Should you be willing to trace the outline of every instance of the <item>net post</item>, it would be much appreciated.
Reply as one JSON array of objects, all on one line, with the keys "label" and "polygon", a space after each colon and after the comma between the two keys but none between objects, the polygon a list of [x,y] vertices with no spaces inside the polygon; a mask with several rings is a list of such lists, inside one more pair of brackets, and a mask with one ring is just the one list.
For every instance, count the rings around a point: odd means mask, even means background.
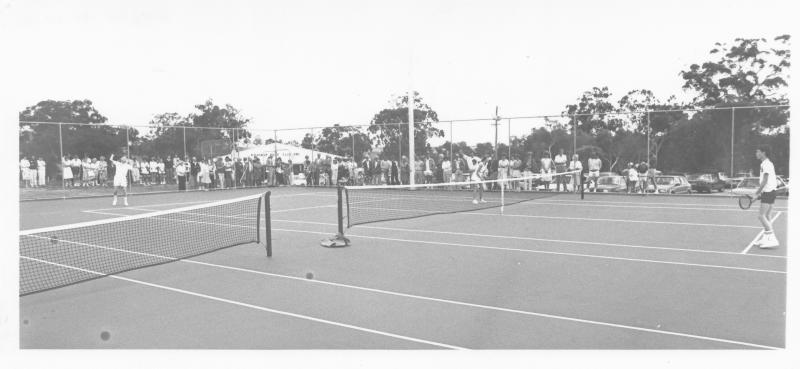
[{"label": "net post", "polygon": [[337,230],[338,232],[337,236],[344,236],[343,213],[343,188],[341,185],[337,187],[337,208],[338,228]]},{"label": "net post", "polygon": [[260,244],[261,238],[261,232],[260,228],[261,220],[261,215],[262,203],[264,199],[264,196],[260,196],[258,200],[257,210],[256,215],[257,215],[256,222],[256,240],[257,244]]},{"label": "net post", "polygon": [[271,215],[270,217],[271,200],[270,202],[271,191],[267,191],[264,197],[265,201],[264,211],[265,217],[265,236],[267,256],[270,257],[272,256],[272,250],[271,227]]},{"label": "net post", "polygon": [[345,188],[341,185],[337,185],[337,234],[329,239],[323,239],[320,244],[321,246],[331,248],[346,247],[350,245],[350,241],[344,234],[344,218],[343,214],[344,212],[343,195],[345,192]]}]

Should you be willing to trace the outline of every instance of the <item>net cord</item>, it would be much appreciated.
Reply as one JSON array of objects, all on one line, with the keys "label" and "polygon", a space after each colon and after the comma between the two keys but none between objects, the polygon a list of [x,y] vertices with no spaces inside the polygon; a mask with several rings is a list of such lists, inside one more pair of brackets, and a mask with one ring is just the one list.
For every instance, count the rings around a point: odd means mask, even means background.
[{"label": "net cord", "polygon": [[77,228],[116,223],[153,217],[158,217],[172,214],[197,210],[249,200],[257,200],[262,194],[255,195],[225,200],[173,209],[151,212],[129,216],[106,219],[77,223],[66,225],[23,230],[19,231],[19,235],[23,236],[27,235],[31,235],[44,232],[54,232],[67,230]]}]

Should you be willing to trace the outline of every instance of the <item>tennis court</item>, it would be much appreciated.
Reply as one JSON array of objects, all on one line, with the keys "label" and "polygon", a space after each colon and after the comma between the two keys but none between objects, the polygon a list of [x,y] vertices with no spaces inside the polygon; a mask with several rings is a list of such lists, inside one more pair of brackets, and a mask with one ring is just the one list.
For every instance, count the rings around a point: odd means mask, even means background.
[{"label": "tennis court", "polygon": [[[505,206],[502,217],[497,207],[356,225],[345,231],[353,245],[342,248],[322,248],[319,241],[337,232],[337,190],[286,187],[271,189],[271,233],[274,255],[267,259],[264,239],[180,260],[129,271],[20,297],[20,336],[21,348],[187,348],[210,349],[779,349],[785,346],[787,200],[776,201],[775,231],[783,246],[766,251],[750,245],[761,229],[754,210],[740,210],[734,198],[698,196],[635,196],[588,194],[561,194]],[[131,207],[112,207],[108,198],[21,202],[21,230],[147,214],[257,194],[265,190],[162,194],[131,197]],[[175,235],[200,243],[211,240],[207,234],[186,234],[177,223],[158,228],[138,227],[120,233],[150,233],[170,245]],[[393,211],[380,203],[366,203],[350,208],[352,219],[360,207],[371,207],[370,215]],[[202,220],[217,233],[230,228],[220,218],[210,217]],[[247,224],[256,224],[257,210],[236,214]]]}]

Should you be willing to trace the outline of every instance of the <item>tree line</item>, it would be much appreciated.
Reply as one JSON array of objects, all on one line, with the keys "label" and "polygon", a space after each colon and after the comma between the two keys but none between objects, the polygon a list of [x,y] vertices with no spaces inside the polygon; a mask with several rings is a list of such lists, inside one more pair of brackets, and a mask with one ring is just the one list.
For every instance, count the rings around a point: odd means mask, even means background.
[{"label": "tree line", "polygon": [[[627,163],[650,160],[651,164],[664,171],[728,171],[730,167],[732,136],[734,172],[758,169],[753,153],[757,145],[766,144],[772,147],[776,171],[789,175],[789,110],[787,92],[790,63],[790,36],[782,35],[769,40],[739,38],[730,43],[716,43],[709,52],[708,60],[694,64],[679,72],[683,89],[694,98],[689,101],[680,101],[674,96],[660,98],[646,88],[630,91],[617,100],[607,86],[595,86],[581,93],[574,103],[566,104],[560,115],[571,119],[546,119],[544,126],[533,129],[521,137],[510,137],[510,144],[453,142],[454,151],[475,155],[506,153],[525,159],[532,152],[537,159],[547,150],[563,148],[571,152],[575,141],[575,150],[584,160],[592,152],[598,153],[604,162],[604,170],[617,171]],[[20,112],[20,155],[43,156],[49,164],[59,155],[57,125],[24,124],[30,122],[86,123],[84,125],[63,125],[60,132],[64,148],[69,154],[97,156],[129,148],[132,153],[147,156],[168,156],[185,152],[191,156],[204,156],[216,152],[230,151],[238,143],[272,143],[272,139],[254,139],[247,126],[251,122],[231,105],[218,106],[211,99],[195,106],[195,112],[184,116],[176,113],[164,113],[153,116],[146,133],[132,128],[124,130],[107,126],[107,119],[88,100],[62,101],[44,100]],[[378,148],[389,158],[408,154],[408,105],[412,103],[415,123],[414,137],[416,156],[434,152],[450,154],[451,142],[431,147],[432,138],[441,139],[445,133],[436,126],[439,114],[415,91],[411,102],[406,95],[392,99],[387,107],[377,112],[366,127],[333,124],[292,144],[338,155],[354,154],[356,160]],[[748,107],[783,105],[783,107],[755,108]]]}]

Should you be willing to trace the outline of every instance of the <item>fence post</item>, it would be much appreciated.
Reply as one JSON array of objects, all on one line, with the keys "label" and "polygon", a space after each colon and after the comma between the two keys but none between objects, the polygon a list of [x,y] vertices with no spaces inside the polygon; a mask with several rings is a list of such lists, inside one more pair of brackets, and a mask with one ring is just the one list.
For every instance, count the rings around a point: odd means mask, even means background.
[{"label": "fence post", "polygon": [[734,106],[731,110],[732,115],[731,124],[731,153],[730,176],[734,178],[734,162],[735,128],[735,108]]},{"label": "fence post", "polygon": [[646,143],[646,145],[647,165],[649,169],[651,167],[650,156],[651,158],[650,145],[650,139],[651,135],[650,124],[650,112],[646,111],[647,118]]},{"label": "fence post", "polygon": [[57,167],[61,167],[62,187],[63,198],[66,199],[67,197],[67,193],[66,188],[65,181],[63,177],[64,169],[64,159],[63,148],[62,127],[62,123],[58,123],[59,133],[59,150],[60,154],[59,159],[61,165]]}]

